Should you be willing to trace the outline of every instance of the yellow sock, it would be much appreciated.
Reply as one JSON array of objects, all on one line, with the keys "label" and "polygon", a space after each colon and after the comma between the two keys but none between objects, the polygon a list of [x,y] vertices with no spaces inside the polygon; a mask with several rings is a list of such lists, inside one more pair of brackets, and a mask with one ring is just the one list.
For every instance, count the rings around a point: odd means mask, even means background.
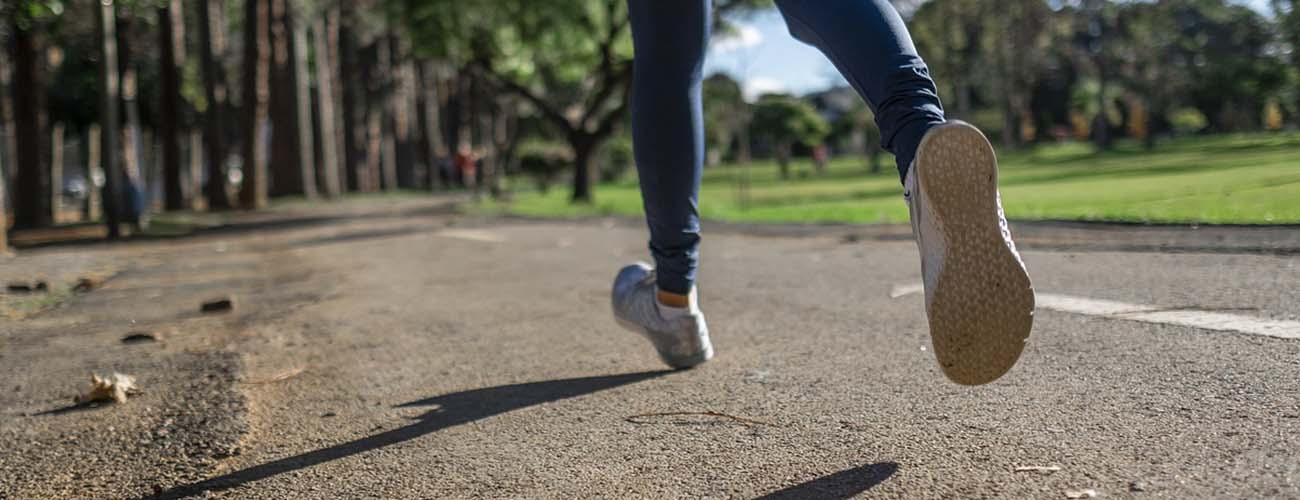
[{"label": "yellow sock", "polygon": [[661,290],[657,290],[657,299],[659,303],[664,306],[676,308],[689,308],[689,296],[685,295],[672,293]]}]

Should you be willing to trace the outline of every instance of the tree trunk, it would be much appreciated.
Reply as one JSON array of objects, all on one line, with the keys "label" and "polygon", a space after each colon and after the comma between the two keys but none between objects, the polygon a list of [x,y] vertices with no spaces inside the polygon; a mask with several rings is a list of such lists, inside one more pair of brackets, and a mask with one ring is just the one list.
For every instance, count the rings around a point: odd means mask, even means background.
[{"label": "tree trunk", "polygon": [[157,11],[159,28],[160,58],[159,63],[160,79],[159,127],[157,132],[162,146],[162,156],[164,184],[164,207],[168,210],[180,210],[186,207],[185,191],[182,184],[182,176],[180,134],[180,81],[179,68],[184,66],[184,19],[180,0],[168,0]]},{"label": "tree trunk", "polygon": [[391,66],[394,77],[390,97],[391,101],[390,112],[393,133],[396,185],[405,189],[417,188],[415,168],[415,155],[414,138],[415,121],[412,111],[418,109],[415,104],[414,71],[409,48],[395,31],[388,36],[390,46]]},{"label": "tree trunk", "polygon": [[507,105],[500,105],[493,117],[494,134],[492,139],[497,156],[495,173],[494,196],[500,196],[501,192],[505,187],[502,182],[510,175],[518,144],[518,126],[517,117],[513,110],[513,106]]},{"label": "tree trunk", "polygon": [[143,220],[143,198],[145,191],[143,184],[143,140],[141,131],[138,101],[138,73],[135,68],[133,50],[130,40],[133,19],[129,16],[124,15],[117,18],[117,35],[120,88],[123,111],[125,115],[126,129],[122,132],[123,173],[123,214],[125,222],[137,225]]},{"label": "tree trunk", "polygon": [[739,141],[737,156],[738,162],[743,165],[747,165],[752,161],[751,144],[751,139],[748,123],[743,123],[738,132],[738,136],[737,140]]},{"label": "tree trunk", "polygon": [[776,146],[776,157],[779,169],[779,174],[781,179],[788,179],[790,176],[790,158],[792,145],[788,143],[781,143]]},{"label": "tree trunk", "polygon": [[51,128],[50,146],[51,154],[50,164],[49,201],[51,208],[52,222],[56,224],[60,222],[60,215],[62,207],[63,166],[65,161],[64,150],[65,126],[62,122],[54,124]]},{"label": "tree trunk", "polygon": [[380,173],[383,167],[383,132],[382,113],[381,109],[371,109],[367,111],[366,130],[366,163],[361,185],[361,192],[376,192],[382,188],[382,181]]},{"label": "tree trunk", "polygon": [[379,155],[380,185],[383,190],[393,190],[397,188],[396,144],[394,134],[394,118],[396,109],[394,82],[394,72],[391,37],[385,36],[376,41],[376,64],[372,79],[378,85],[375,99],[376,105],[374,111],[378,115],[379,125],[378,129],[380,145]]},{"label": "tree trunk", "polygon": [[268,121],[270,88],[269,74],[271,49],[269,36],[270,24],[270,0],[246,0],[245,15],[249,25],[245,31],[244,76],[245,137],[243,171],[243,183],[240,194],[241,205],[246,209],[260,209],[268,205],[268,133],[270,126]]},{"label": "tree trunk", "polygon": [[[0,153],[0,258],[8,252],[7,240],[8,224],[8,208],[6,199],[7,183],[8,176],[6,172],[12,167],[11,159],[8,154],[7,140],[0,144],[3,149]],[[7,85],[0,85],[0,112],[7,113],[8,106],[6,97]],[[11,122],[6,117],[0,125],[7,136]],[[4,63],[5,55],[0,49],[0,74],[6,71]]]},{"label": "tree trunk", "polygon": [[193,210],[201,209],[202,194],[203,150],[204,146],[202,133],[196,129],[191,129],[188,134],[189,138],[189,155],[188,176],[185,186],[187,203],[186,208]]},{"label": "tree trunk", "polygon": [[314,21],[312,30],[316,67],[317,95],[317,112],[320,130],[321,160],[318,172],[325,197],[336,198],[341,194],[340,174],[341,168],[339,153],[340,133],[335,119],[334,62],[330,47],[334,38],[330,23],[327,18],[335,14],[330,10]]},{"label": "tree trunk", "polygon": [[16,163],[14,167],[13,224],[15,228],[28,228],[48,225],[52,221],[49,204],[47,172],[43,163],[43,146],[46,142],[41,95],[45,88],[39,73],[39,52],[34,33],[28,28],[20,27],[17,18],[18,14],[11,8],[11,15],[15,17],[11,25],[10,42],[13,52],[13,85],[14,128],[16,137]]},{"label": "tree trunk", "polygon": [[225,138],[225,116],[228,88],[226,84],[225,73],[219,59],[223,54],[216,51],[223,48],[220,39],[214,39],[214,35],[225,29],[221,23],[214,23],[213,11],[218,11],[222,8],[223,2],[208,0],[200,0],[198,5],[200,54],[207,108],[204,112],[204,131],[207,162],[207,179],[204,185],[204,192],[209,210],[231,209],[232,203],[227,186],[227,175],[225,169],[227,150]]},{"label": "tree trunk", "polygon": [[[0,47],[0,135],[0,183],[7,184],[11,179],[17,164],[16,153],[16,140],[14,114],[12,76],[12,68],[9,62],[9,54],[6,47]],[[0,232],[4,232],[7,227],[0,227]]]},{"label": "tree trunk", "polygon": [[7,233],[8,229],[6,197],[7,182],[5,182],[4,168],[9,164],[4,162],[5,158],[0,157],[0,174],[0,258],[4,257],[8,252]]},{"label": "tree trunk", "polygon": [[306,23],[295,25],[299,20],[294,18],[292,12],[286,12],[286,21],[292,34],[293,48],[291,52],[293,65],[293,79],[296,91],[298,154],[299,166],[303,194],[310,199],[316,198],[317,194],[315,149],[313,139],[314,125],[312,119],[312,110],[310,76],[308,69],[308,58],[309,54]]},{"label": "tree trunk", "polygon": [[86,145],[87,173],[87,197],[83,208],[85,219],[89,221],[95,221],[101,217],[103,208],[101,188],[105,177],[101,166],[102,158],[102,151],[101,147],[102,131],[98,124],[93,123],[88,126],[85,138]]},{"label": "tree trunk", "polygon": [[[1003,124],[1002,145],[1008,149],[1016,147],[1019,142],[1019,120],[1011,97],[1008,95],[1003,98],[1002,106],[1003,116]],[[1012,91],[1008,90],[1008,94]]]},{"label": "tree trunk", "polygon": [[1107,105],[1106,98],[1107,76],[1100,60],[1096,61],[1098,72],[1098,80],[1099,84],[1097,98],[1097,105],[1098,109],[1093,128],[1097,147],[1102,150],[1107,150],[1111,147],[1110,126],[1107,117]]},{"label": "tree trunk", "polygon": [[366,124],[364,112],[361,108],[363,98],[360,91],[364,88],[358,80],[359,70],[357,39],[353,27],[356,22],[355,7],[352,2],[344,1],[341,5],[338,30],[338,60],[340,64],[340,100],[342,104],[342,121],[344,153],[345,189],[351,191],[361,191],[363,180],[363,151],[365,147]]},{"label": "tree trunk", "polygon": [[[1003,130],[1000,141],[1005,148],[1013,148],[1019,143],[1018,122],[1014,101],[1017,97],[1018,89],[1015,66],[1015,56],[1011,38],[1012,34],[1010,30],[1016,25],[1013,19],[1003,19],[1006,23],[1001,33],[997,34],[997,49],[996,61],[1001,92],[1001,100],[1000,105],[1003,117]],[[1014,4],[1007,9],[1015,12]],[[1014,16],[1013,12],[1008,12],[1007,17]]]},{"label": "tree trunk", "polygon": [[439,86],[439,80],[438,73],[431,62],[423,62],[418,65],[420,92],[418,107],[421,111],[419,118],[419,123],[422,134],[422,142],[425,158],[429,189],[436,190],[441,187],[441,161],[448,156],[441,125],[440,108],[443,101]]},{"label": "tree trunk", "polygon": [[367,82],[362,108],[364,112],[364,165],[359,174],[359,189],[364,192],[375,192],[381,188],[382,153],[383,108],[385,103],[382,97],[382,86],[379,82],[383,77],[384,71],[380,67],[384,61],[377,55],[379,43],[366,48],[367,55],[363,60],[362,69],[363,81]]},{"label": "tree trunk", "polygon": [[962,79],[957,88],[957,94],[956,116],[962,118],[967,118],[971,116],[972,111],[972,96],[973,92],[972,85],[966,79]]},{"label": "tree trunk", "polygon": [[104,179],[104,191],[101,196],[109,239],[115,239],[120,236],[119,224],[121,220],[121,172],[119,167],[118,144],[119,137],[118,122],[119,86],[114,5],[112,0],[101,0],[95,9],[100,60],[99,85],[101,97],[99,114],[102,124],[99,146],[99,153]]},{"label": "tree trunk", "polygon": [[572,132],[570,136],[569,142],[574,152],[574,173],[573,190],[571,202],[589,204],[594,202],[594,187],[596,170],[595,165],[595,154],[598,144],[595,139],[588,135],[580,132]]},{"label": "tree trunk", "polygon": [[492,147],[491,104],[486,97],[482,76],[476,73],[471,77],[470,96],[470,103],[471,111],[470,118],[471,136],[475,138],[474,145],[475,156],[479,161],[480,165],[475,170],[477,177],[474,184],[474,191],[475,197],[481,196],[484,186],[491,190],[495,175],[492,163],[495,159],[495,152]]},{"label": "tree trunk", "polygon": [[270,4],[269,33],[271,62],[269,107],[271,135],[268,188],[271,196],[295,195],[304,193],[304,181],[301,170],[298,134],[300,130],[298,122],[296,88],[294,80],[294,56],[291,20],[287,0],[267,0]]}]

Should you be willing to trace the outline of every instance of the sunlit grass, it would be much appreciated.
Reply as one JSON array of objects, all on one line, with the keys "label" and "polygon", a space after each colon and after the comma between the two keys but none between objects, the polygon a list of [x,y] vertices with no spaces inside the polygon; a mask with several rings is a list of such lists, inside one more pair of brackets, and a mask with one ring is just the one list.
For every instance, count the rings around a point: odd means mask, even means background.
[{"label": "sunlit grass", "polygon": [[[1060,144],[1001,154],[1001,189],[1008,217],[1023,220],[1093,220],[1097,221],[1235,223],[1251,224],[1300,222],[1300,133],[1185,138],[1163,143],[1154,151],[1145,151],[1137,144],[1121,143],[1115,150],[1097,154],[1088,144]],[[809,162],[795,162],[793,179],[780,181],[774,163],[757,161],[748,167],[726,166],[707,169],[699,206],[705,219],[741,222],[820,222],[899,223],[908,220],[899,182],[891,160],[880,174],[870,174],[861,158],[842,158],[832,161],[827,174],[815,175]],[[482,203],[474,210],[546,217],[641,214],[641,202],[635,179],[598,186],[593,205],[569,204],[567,189],[557,188],[547,193],[519,192],[509,204]],[[742,194],[741,181],[748,178],[748,194]]]}]

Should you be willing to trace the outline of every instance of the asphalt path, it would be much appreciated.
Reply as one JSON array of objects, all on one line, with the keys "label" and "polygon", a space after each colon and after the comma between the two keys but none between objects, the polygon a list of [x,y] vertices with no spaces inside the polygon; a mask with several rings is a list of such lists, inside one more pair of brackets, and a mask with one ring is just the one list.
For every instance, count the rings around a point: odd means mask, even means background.
[{"label": "asphalt path", "polygon": [[[922,296],[906,289],[920,280],[918,254],[899,228],[789,229],[722,227],[706,236],[699,290],[717,351],[715,360],[691,371],[665,372],[647,342],[617,327],[609,314],[608,286],[619,266],[646,257],[643,231],[621,221],[548,222],[467,218],[430,211],[395,209],[303,225],[285,224],[118,246],[45,248],[0,262],[0,277],[52,276],[57,283],[90,268],[112,275],[100,289],[72,297],[55,309],[0,325],[0,410],[0,498],[143,498],[147,497],[312,498],[586,497],[793,498],[897,497],[1066,498],[1071,495],[1149,498],[1300,498],[1300,340],[1146,317],[1168,311],[1214,314],[1290,327],[1300,319],[1300,256],[1276,243],[1294,234],[1234,236],[1231,227],[1200,237],[1191,229],[1109,229],[1027,225],[1025,258],[1038,293],[1142,308],[1138,313],[1041,308],[1021,364],[995,384],[968,389],[944,380],[930,352]],[[91,371],[131,371],[145,391],[124,404],[84,408],[69,405]],[[198,304],[213,297],[232,297],[237,307],[227,314],[200,314]],[[123,344],[120,338],[135,331],[151,334],[155,342]],[[1142,243],[1145,238],[1177,238],[1175,247]]]}]

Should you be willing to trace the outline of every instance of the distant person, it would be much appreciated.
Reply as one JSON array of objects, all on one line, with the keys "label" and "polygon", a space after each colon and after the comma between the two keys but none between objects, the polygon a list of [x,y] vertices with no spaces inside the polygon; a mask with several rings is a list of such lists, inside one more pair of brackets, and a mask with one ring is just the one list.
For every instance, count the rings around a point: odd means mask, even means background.
[{"label": "distant person", "polygon": [[824,143],[816,145],[812,149],[812,157],[815,166],[815,170],[820,174],[825,172],[829,159],[829,148]]},{"label": "distant person", "polygon": [[[992,146],[977,128],[959,121],[946,121],[937,90],[897,11],[885,0],[775,0],[793,36],[820,49],[874,110],[884,148],[894,153],[920,254],[929,327],[936,355],[944,373],[956,383],[972,385],[994,381],[1015,364],[1031,331],[1034,300],[1030,279],[1010,237],[997,190],[997,164]],[[701,95],[702,69],[710,35],[711,4],[710,0],[628,0],[635,53],[632,110],[635,155],[650,237],[649,248],[656,266],[639,263],[621,269],[611,290],[613,310],[621,325],[647,336],[667,365],[686,369],[709,360],[714,354],[704,316],[698,307],[696,283],[700,241],[698,198],[704,155]]]},{"label": "distant person", "polygon": [[472,190],[476,185],[477,177],[477,163],[474,152],[468,145],[462,145],[458,149],[454,159],[454,164],[461,179],[463,186]]}]

